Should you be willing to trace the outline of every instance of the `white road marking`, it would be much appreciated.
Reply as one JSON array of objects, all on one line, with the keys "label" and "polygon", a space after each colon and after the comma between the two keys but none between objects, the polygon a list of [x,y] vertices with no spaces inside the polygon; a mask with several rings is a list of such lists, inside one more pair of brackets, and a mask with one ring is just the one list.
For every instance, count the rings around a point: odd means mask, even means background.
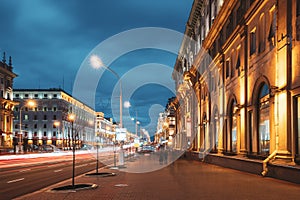
[{"label": "white road marking", "polygon": [[21,179],[17,179],[6,182],[8,183],[12,183],[24,180],[26,178],[19,178]]},{"label": "white road marking", "polygon": [[127,184],[117,184],[114,186],[119,187],[127,187],[129,185]]},{"label": "white road marking", "polygon": [[85,164],[81,165],[75,166],[75,168],[83,167],[88,165],[89,164]]},{"label": "white road marking", "polygon": [[58,172],[62,171],[62,169],[58,169],[60,170],[56,170],[54,171],[55,173]]}]

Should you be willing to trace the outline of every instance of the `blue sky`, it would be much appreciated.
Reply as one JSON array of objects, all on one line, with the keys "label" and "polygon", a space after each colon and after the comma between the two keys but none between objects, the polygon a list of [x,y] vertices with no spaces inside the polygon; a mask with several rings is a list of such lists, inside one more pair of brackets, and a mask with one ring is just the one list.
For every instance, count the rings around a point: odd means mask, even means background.
[{"label": "blue sky", "polygon": [[[140,27],[158,27],[170,29],[183,33],[193,1],[189,0],[154,0],[150,1],[136,0],[91,0],[87,1],[79,0],[30,0],[22,1],[0,0],[1,5],[0,20],[1,27],[0,36],[0,53],[6,52],[7,57],[12,55],[14,71],[18,76],[14,82],[14,88],[55,88],[60,87],[70,93],[78,70],[85,59],[96,46],[103,41],[121,32]],[[149,110],[152,105],[159,104],[164,107],[168,98],[175,95],[169,90],[156,84],[142,85],[129,99],[132,106],[129,110],[130,115],[135,115],[136,110],[142,127],[146,127],[152,135],[156,127],[150,124],[151,119]],[[147,63],[160,63],[173,68],[177,55],[154,49],[143,49],[130,52],[121,56],[108,66],[122,76],[133,67]],[[105,72],[101,78],[97,87],[95,106],[96,110],[104,112],[107,117],[113,116],[108,104],[111,100],[112,91],[117,81],[109,72]],[[141,75],[138,79],[144,79]]]}]

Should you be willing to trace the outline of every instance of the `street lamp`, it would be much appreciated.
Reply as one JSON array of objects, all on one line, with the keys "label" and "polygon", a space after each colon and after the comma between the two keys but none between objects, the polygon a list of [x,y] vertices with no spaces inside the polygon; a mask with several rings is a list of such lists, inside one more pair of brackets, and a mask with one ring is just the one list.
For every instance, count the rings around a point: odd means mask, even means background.
[{"label": "street lamp", "polygon": [[72,147],[73,155],[73,163],[72,172],[73,170],[72,175],[72,186],[74,189],[74,185],[75,171],[75,139],[73,127],[74,122],[76,117],[75,114],[72,113],[68,115],[68,119],[70,123],[71,121],[72,140],[72,145],[73,149]]},{"label": "street lamp", "polygon": [[21,107],[20,106],[19,113],[19,130],[20,128],[19,135],[19,139],[18,144],[19,148],[19,152],[22,151],[22,109],[26,106],[31,107],[31,108],[35,106],[35,102],[31,100],[30,100],[26,103]]},{"label": "street lamp", "polygon": [[122,83],[119,75],[114,71],[110,68],[104,64],[100,57],[96,55],[92,55],[90,58],[90,62],[92,67],[96,69],[100,69],[99,68],[103,67],[109,71],[115,76],[116,76],[119,81],[120,93],[120,106],[119,104],[120,108],[119,108],[120,110],[120,122],[119,127],[122,128],[122,105],[123,107],[122,102]]}]

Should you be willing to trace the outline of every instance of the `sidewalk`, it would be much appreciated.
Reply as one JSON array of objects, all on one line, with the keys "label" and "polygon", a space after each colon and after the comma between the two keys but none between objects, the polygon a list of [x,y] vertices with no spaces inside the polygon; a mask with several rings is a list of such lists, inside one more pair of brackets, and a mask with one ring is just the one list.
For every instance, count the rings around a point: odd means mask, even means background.
[{"label": "sidewalk", "polygon": [[81,199],[87,200],[92,199],[121,199],[119,200],[146,199],[156,200],[165,199],[183,199],[187,200],[192,199],[270,199],[287,199],[291,200],[295,199],[299,199],[300,189],[299,185],[286,182],[270,178],[265,178],[255,175],[221,167],[197,161],[191,161],[180,159],[174,163],[157,171],[146,173],[129,173],[103,168],[98,172],[113,172],[118,174],[116,176],[106,177],[93,177],[82,175],[75,178],[75,184],[86,183],[93,183],[98,185],[97,189],[85,190],[81,190],[70,192],[54,192],[50,189],[71,184],[71,179],[57,184],[34,193],[17,198],[26,200],[39,199],[43,200],[60,199],[68,200]]}]

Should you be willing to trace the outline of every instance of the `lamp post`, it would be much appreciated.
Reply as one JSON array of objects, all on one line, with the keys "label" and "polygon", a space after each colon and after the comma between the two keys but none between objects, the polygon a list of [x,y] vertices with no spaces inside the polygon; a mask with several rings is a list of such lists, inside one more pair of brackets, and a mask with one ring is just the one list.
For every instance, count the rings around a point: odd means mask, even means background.
[{"label": "lamp post", "polygon": [[31,100],[30,100],[26,103],[21,107],[20,106],[19,113],[19,140],[18,142],[19,152],[22,151],[22,109],[26,106],[32,107],[35,106],[35,102]]},{"label": "lamp post", "polygon": [[100,141],[99,140],[100,136],[98,132],[97,136],[97,140],[96,138],[97,144],[96,143],[97,153],[97,157],[96,161],[97,159],[96,164],[96,172],[98,175],[98,171],[99,165],[98,167],[99,159],[99,155],[98,157],[99,151],[99,143]]},{"label": "lamp post", "polygon": [[122,109],[123,105],[122,100],[122,83],[119,75],[113,70],[104,64],[100,57],[96,55],[92,55],[90,58],[90,62],[93,68],[98,69],[102,67],[103,67],[109,71],[119,80],[120,94],[119,100],[120,100],[119,106],[120,112],[120,122],[119,127],[121,128],[123,127],[122,118]]},{"label": "lamp post", "polygon": [[74,185],[75,171],[75,137],[73,127],[76,115],[75,117],[75,115],[71,113],[70,115],[69,113],[68,119],[71,123],[72,139],[72,145],[73,159],[72,174],[72,186],[74,189]]}]

